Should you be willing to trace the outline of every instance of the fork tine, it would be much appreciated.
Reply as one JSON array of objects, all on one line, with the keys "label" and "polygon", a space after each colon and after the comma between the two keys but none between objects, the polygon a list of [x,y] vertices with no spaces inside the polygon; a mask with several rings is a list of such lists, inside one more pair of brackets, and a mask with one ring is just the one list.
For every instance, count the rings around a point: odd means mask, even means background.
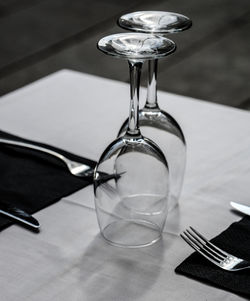
[{"label": "fork tine", "polygon": [[213,254],[215,253],[210,251],[206,248],[205,247],[204,249],[205,245],[200,243],[196,238],[197,237],[192,236],[188,231],[189,230],[187,230],[183,232],[189,239],[190,240],[195,244],[202,250],[208,254],[215,260],[217,260],[219,262],[223,260],[224,258],[223,259],[219,257],[215,254]]},{"label": "fork tine", "polygon": [[205,237],[192,227],[190,225],[190,229],[199,237],[211,247],[215,249],[223,255],[226,256],[230,256],[230,254],[224,251],[216,246],[205,238]]},{"label": "fork tine", "polygon": [[201,244],[202,248],[206,248],[207,250],[211,251],[214,256],[216,256],[219,260],[223,260],[228,256],[222,255],[218,252],[209,246],[206,242],[204,243],[199,237],[199,236],[194,235],[192,232],[187,229],[186,231],[197,241]]},{"label": "fork tine", "polygon": [[219,263],[208,255],[201,249],[190,241],[189,238],[186,237],[182,234],[179,235],[194,249],[203,256],[211,262],[218,266],[220,266]]}]

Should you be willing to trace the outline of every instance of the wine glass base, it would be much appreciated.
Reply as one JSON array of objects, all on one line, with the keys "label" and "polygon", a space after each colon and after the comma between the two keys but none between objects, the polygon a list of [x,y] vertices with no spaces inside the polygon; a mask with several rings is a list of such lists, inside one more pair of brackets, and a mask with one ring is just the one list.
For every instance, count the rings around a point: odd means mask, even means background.
[{"label": "wine glass base", "polygon": [[101,233],[104,239],[110,244],[118,247],[129,248],[137,248],[149,246],[157,242],[162,237],[162,233],[160,227],[153,223],[143,220],[121,220],[119,221],[115,221],[111,223],[104,228]]}]

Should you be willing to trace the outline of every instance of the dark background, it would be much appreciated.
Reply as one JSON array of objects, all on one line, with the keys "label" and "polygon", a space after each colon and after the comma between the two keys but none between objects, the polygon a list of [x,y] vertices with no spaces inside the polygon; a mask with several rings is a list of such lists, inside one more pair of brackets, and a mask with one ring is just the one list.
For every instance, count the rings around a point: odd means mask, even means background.
[{"label": "dark background", "polygon": [[[166,0],[143,1],[111,0],[0,0],[0,96],[58,70],[65,68],[76,70],[100,76],[128,82],[128,69],[125,61],[116,59],[105,55],[96,49],[96,43],[102,37],[109,34],[124,31],[116,25],[117,18],[124,13],[140,10],[158,10],[178,12],[189,16],[193,21],[193,27],[189,30],[181,33],[168,36],[177,43],[178,50],[172,55],[160,61],[158,81],[159,89],[244,109],[250,109],[250,0]],[[146,68],[144,68],[143,83],[145,85]]]}]

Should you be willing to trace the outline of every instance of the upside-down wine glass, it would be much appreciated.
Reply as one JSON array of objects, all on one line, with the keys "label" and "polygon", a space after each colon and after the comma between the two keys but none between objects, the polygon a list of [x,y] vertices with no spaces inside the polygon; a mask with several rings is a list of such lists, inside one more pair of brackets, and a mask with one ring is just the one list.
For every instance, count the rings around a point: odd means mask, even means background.
[{"label": "upside-down wine glass", "polygon": [[[152,139],[160,146],[169,164],[170,187],[169,210],[173,209],[178,203],[178,200],[180,196],[185,170],[186,160],[186,142],[181,128],[174,118],[164,111],[159,108],[157,97],[157,72],[158,62],[157,58],[148,62],[148,73],[147,96],[145,105],[143,109],[139,111],[139,122],[143,134]],[[140,11],[124,15],[118,19],[118,24],[123,28],[132,31],[155,34],[163,34],[180,32],[189,28],[192,24],[191,20],[187,17],[183,15],[170,12],[154,11]],[[125,132],[128,125],[128,120],[126,120],[120,130],[118,136],[119,136]]]},{"label": "upside-down wine glass", "polygon": [[98,48],[106,54],[128,60],[130,73],[130,105],[128,126],[124,135],[118,138],[108,146],[99,159],[94,174],[94,187],[96,212],[101,234],[111,244],[124,247],[139,247],[153,244],[160,239],[167,215],[168,207],[168,196],[169,174],[167,162],[163,153],[155,143],[141,135],[138,122],[140,77],[143,61],[162,57],[175,50],[175,43],[164,37],[138,33],[124,33],[111,35],[103,38],[98,42]]}]

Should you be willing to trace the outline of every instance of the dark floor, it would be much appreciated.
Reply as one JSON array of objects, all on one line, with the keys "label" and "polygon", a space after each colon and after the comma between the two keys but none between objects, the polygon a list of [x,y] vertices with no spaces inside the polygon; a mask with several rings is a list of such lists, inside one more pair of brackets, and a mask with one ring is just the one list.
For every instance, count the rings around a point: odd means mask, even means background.
[{"label": "dark floor", "polygon": [[[172,55],[165,59],[161,60],[159,67],[159,89],[206,100],[250,110],[250,0],[208,0],[204,1],[196,0],[150,0],[120,1],[108,0],[0,0],[0,95],[7,93],[55,71],[66,68],[124,81],[128,81],[128,69],[125,61],[114,59],[99,52],[96,48],[96,43],[103,35],[124,31],[116,26],[116,19],[122,14],[133,11],[142,10],[159,10],[179,12],[189,16],[193,21],[193,27],[188,31],[170,36],[177,44],[178,50]],[[143,82],[145,85],[145,73]]]}]

